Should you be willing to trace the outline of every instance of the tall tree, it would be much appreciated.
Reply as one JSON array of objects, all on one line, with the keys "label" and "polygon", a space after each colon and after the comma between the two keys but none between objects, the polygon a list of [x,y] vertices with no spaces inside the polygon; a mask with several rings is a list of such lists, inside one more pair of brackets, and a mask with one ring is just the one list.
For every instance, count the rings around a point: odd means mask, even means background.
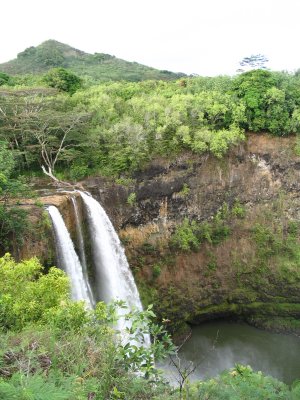
[{"label": "tall tree", "polygon": [[0,139],[6,140],[12,150],[16,150],[25,157],[27,166],[29,167],[35,164],[40,164],[44,172],[53,179],[58,180],[54,175],[55,167],[58,161],[70,161],[76,157],[77,153],[76,149],[78,144],[85,139],[82,131],[85,127],[90,114],[78,111],[68,101],[68,96],[62,95],[56,98],[35,94],[28,96],[8,96],[0,97]]},{"label": "tall tree", "polygon": [[14,171],[15,163],[13,151],[9,149],[8,145],[5,141],[0,141],[0,164],[1,168],[0,175],[0,253],[11,249],[13,244],[20,244],[23,240],[25,235],[28,230],[28,225],[27,214],[25,210],[14,206],[19,197],[29,194],[28,189],[21,180],[14,177]]},{"label": "tall tree", "polygon": [[44,79],[45,83],[51,87],[55,88],[68,93],[73,94],[81,87],[82,83],[82,79],[72,72],[63,68],[52,68],[46,75],[45,73]]},{"label": "tall tree", "polygon": [[267,69],[266,65],[269,61],[267,57],[265,55],[261,54],[255,54],[257,55],[252,55],[248,57],[244,57],[239,63],[241,67],[236,71],[239,72],[243,72],[248,71],[254,69]]}]

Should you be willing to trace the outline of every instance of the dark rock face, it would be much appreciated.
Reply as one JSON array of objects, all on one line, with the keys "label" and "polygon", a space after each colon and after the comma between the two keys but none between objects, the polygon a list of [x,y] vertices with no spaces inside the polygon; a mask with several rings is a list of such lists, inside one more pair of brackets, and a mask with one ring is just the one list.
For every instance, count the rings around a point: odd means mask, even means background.
[{"label": "dark rock face", "polygon": [[[235,148],[225,158],[219,159],[210,156],[187,153],[172,160],[156,159],[146,169],[135,174],[134,178],[125,185],[115,183],[106,178],[94,177],[87,179],[81,183],[104,207],[125,244],[127,255],[135,275],[144,303],[154,303],[156,311],[161,317],[170,320],[174,330],[180,330],[183,322],[195,323],[214,318],[226,317],[243,318],[253,324],[272,329],[300,332],[300,266],[294,256],[290,260],[286,249],[283,255],[275,254],[263,258],[253,238],[253,230],[256,225],[269,228],[279,237],[279,230],[285,238],[290,221],[300,221],[300,158],[294,154],[295,138],[276,138],[265,135],[250,134],[246,142]],[[226,221],[231,234],[218,244],[203,242],[196,251],[184,252],[170,247],[170,238],[176,227],[185,218],[201,223],[210,222],[225,203],[230,210],[238,202],[245,211],[245,219],[233,218]],[[75,230],[71,204],[67,197],[52,200],[52,204],[57,204],[63,215],[72,234]],[[26,256],[31,255],[30,243],[26,244]]]},{"label": "dark rock face", "polygon": [[[280,226],[284,231],[289,221],[300,221],[300,160],[294,153],[294,138],[276,138],[265,135],[249,135],[247,142],[234,149],[224,158],[218,159],[205,155],[185,154],[172,161],[156,160],[146,169],[135,174],[135,182],[127,186],[113,184],[107,180],[96,178],[85,181],[84,185],[104,206],[124,241],[128,257],[136,276],[144,302],[154,302],[156,310],[160,316],[175,321],[198,323],[204,320],[222,317],[241,317],[254,324],[274,329],[299,330],[300,325],[294,324],[294,318],[299,319],[300,287],[299,274],[294,271],[284,274],[277,258],[269,259],[262,264],[252,237],[255,224]],[[215,247],[204,242],[197,252],[184,253],[169,248],[168,241],[177,224],[186,218],[200,222],[211,220],[225,202],[230,209],[237,201],[246,211],[246,219],[229,221],[231,235]],[[130,205],[127,200],[130,193],[135,193],[135,203]],[[160,268],[160,276],[154,277],[153,272],[156,265]],[[290,320],[297,328],[291,328]],[[266,215],[272,215],[268,221]]]},{"label": "dark rock face", "polygon": [[[278,197],[279,193],[284,192],[293,197],[293,207],[291,211],[295,217],[300,216],[299,211],[295,206],[295,202],[299,203],[300,175],[300,160],[293,154],[294,138],[275,138],[263,135],[250,135],[247,143],[236,148],[227,156],[222,159],[218,159],[204,155],[186,154],[175,160],[171,163],[165,160],[156,160],[144,171],[135,174],[135,182],[126,187],[121,185],[114,184],[103,178],[92,178],[83,182],[84,186],[98,199],[107,211],[117,228],[124,228],[129,225],[140,226],[159,218],[161,208],[163,203],[167,202],[167,218],[171,221],[181,220],[184,216],[199,220],[206,220],[214,215],[224,202],[230,205],[238,198],[240,203],[252,206],[259,203],[268,202]],[[136,202],[132,207],[127,204],[128,195],[133,192],[136,194]],[[189,189],[189,194],[185,196],[182,192],[185,184]]]},{"label": "dark rock face", "polygon": [[[12,254],[17,260],[26,259],[34,256],[38,257],[45,266],[57,265],[54,235],[52,229],[52,224],[46,208],[47,206],[52,205],[56,206],[59,210],[63,217],[66,225],[76,247],[76,227],[74,209],[71,198],[71,194],[68,194],[64,192],[57,192],[54,188],[46,194],[42,194],[38,201],[41,206],[36,206],[36,200],[26,199],[20,206],[28,211],[30,223],[32,227],[24,239],[24,244],[20,249],[12,245]],[[77,193],[72,195],[77,197],[80,215],[83,212],[81,198]]]}]

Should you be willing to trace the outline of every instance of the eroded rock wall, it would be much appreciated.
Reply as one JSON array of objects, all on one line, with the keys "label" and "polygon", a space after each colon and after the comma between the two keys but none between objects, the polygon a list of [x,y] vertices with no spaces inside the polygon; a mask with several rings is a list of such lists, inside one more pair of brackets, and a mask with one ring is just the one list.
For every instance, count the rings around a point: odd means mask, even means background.
[{"label": "eroded rock wall", "polygon": [[[83,183],[103,205],[112,219],[125,245],[128,257],[138,282],[144,303],[154,302],[157,312],[178,328],[177,322],[185,321],[196,323],[212,318],[227,317],[241,317],[256,325],[283,330],[299,332],[300,302],[300,258],[296,255],[299,238],[289,235],[289,224],[300,222],[300,158],[295,155],[295,138],[277,138],[265,135],[250,134],[247,141],[231,151],[229,155],[221,159],[187,153],[171,160],[157,159],[145,170],[136,174],[134,181],[122,185],[112,184],[105,179],[91,178]],[[172,234],[184,218],[201,223],[211,223],[225,204],[230,213],[225,223],[231,233],[215,245],[204,240],[195,251],[184,252],[170,245]],[[238,204],[245,213],[242,217],[231,212]],[[260,230],[271,237],[259,238]],[[288,240],[294,240],[293,245],[286,244]]]},{"label": "eroded rock wall", "polygon": [[24,238],[24,242],[22,246],[16,246],[12,240],[11,251],[13,256],[18,260],[25,259],[35,256],[39,258],[42,263],[46,266],[57,265],[57,259],[55,247],[55,240],[51,220],[46,208],[51,205],[56,206],[62,215],[65,223],[76,247],[77,243],[76,226],[74,209],[71,197],[77,196],[80,215],[83,213],[81,199],[79,195],[70,193],[58,192],[55,188],[51,188],[47,194],[41,193],[41,195],[35,199],[27,199],[22,201],[20,206],[28,212],[29,222],[29,228]]},{"label": "eroded rock wall", "polygon": [[[200,156],[188,153],[169,159],[157,159],[131,179],[119,179],[118,184],[106,178],[92,177],[81,183],[104,207],[123,241],[130,264],[134,272],[144,304],[154,303],[156,312],[163,318],[170,320],[170,328],[177,331],[184,327],[183,322],[196,323],[209,319],[223,317],[243,318],[254,324],[272,329],[287,330],[299,333],[300,306],[300,254],[298,222],[300,218],[300,159],[295,153],[295,138],[277,138],[266,135],[250,134],[246,142],[233,149],[228,155],[221,159],[205,155]],[[185,218],[200,225],[205,223],[212,227],[225,204],[227,213],[223,221],[223,237],[213,241],[203,239],[197,247],[185,252],[172,244],[173,234]],[[54,260],[54,243],[48,226],[42,237],[27,241],[21,253],[21,258],[37,255],[43,260]],[[74,212],[69,195],[65,193],[52,196],[41,196],[43,204],[54,204],[60,209],[76,245]],[[42,220],[34,210],[33,219],[37,223]],[[81,204],[81,215],[85,218]]]}]

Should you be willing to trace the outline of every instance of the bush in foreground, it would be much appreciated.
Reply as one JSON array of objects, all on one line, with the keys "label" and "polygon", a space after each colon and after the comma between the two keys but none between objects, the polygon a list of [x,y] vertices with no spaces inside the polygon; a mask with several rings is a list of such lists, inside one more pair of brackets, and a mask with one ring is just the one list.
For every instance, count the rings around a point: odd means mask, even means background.
[{"label": "bush in foreground", "polygon": [[[115,400],[119,399],[134,400],[172,400],[179,399],[202,400],[298,400],[300,396],[300,385],[296,383],[291,388],[271,377],[265,377],[261,372],[253,372],[251,368],[238,365],[232,370],[216,378],[192,384],[186,383],[180,391],[164,383],[153,363],[153,358],[157,359],[162,358],[175,351],[169,336],[163,328],[153,323],[154,315],[150,306],[145,312],[133,311],[122,317],[131,322],[122,337],[114,329],[119,309],[125,307],[122,302],[106,305],[100,302],[94,310],[87,310],[83,302],[73,302],[69,300],[69,283],[64,273],[56,268],[50,269],[48,274],[42,274],[42,268],[37,259],[17,263],[8,255],[0,259],[0,314],[1,318],[0,343],[0,400]],[[152,342],[150,346],[143,342],[143,337],[146,332],[151,332]],[[136,346],[138,340],[141,344]]]}]

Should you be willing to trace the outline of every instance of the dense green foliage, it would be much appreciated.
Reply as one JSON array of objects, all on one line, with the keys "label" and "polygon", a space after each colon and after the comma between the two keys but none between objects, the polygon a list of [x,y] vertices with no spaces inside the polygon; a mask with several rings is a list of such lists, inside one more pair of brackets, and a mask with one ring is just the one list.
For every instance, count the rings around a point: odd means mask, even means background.
[{"label": "dense green foliage", "polygon": [[223,373],[220,377],[195,384],[191,387],[189,395],[190,400],[206,400],[210,399],[221,400],[253,400],[251,399],[260,400],[295,400],[299,398],[300,392],[300,385],[295,386],[291,393],[287,386],[271,377],[266,377],[261,373],[253,372],[251,368],[238,365],[232,371]]},{"label": "dense green foliage", "polygon": [[0,137],[4,139],[13,153],[18,155],[15,166],[19,171],[33,170],[39,168],[43,165],[54,170],[57,161],[65,161],[69,163],[78,156],[77,146],[79,142],[85,140],[84,134],[87,120],[89,116],[76,107],[71,104],[69,97],[65,95],[47,96],[47,90],[34,90],[24,97],[22,91],[8,95],[0,96],[0,105],[2,112],[2,118],[0,121]]},{"label": "dense green foliage", "polygon": [[82,80],[78,76],[71,72],[65,69],[60,67],[61,68],[54,68],[47,72],[43,78],[47,85],[49,86],[71,94],[75,93],[82,85]]},{"label": "dense green foliage", "polygon": [[179,73],[178,74],[168,71],[160,70],[142,65],[136,62],[129,62],[104,53],[89,54],[54,40],[49,40],[36,47],[30,47],[19,53],[16,59],[7,62],[0,65],[0,71],[13,75],[20,74],[36,74],[37,76],[55,67],[60,67],[69,69],[74,73],[84,79],[88,82],[93,83],[104,81],[122,80],[133,81],[140,81],[150,79],[161,79],[165,80],[176,79],[184,75]]},{"label": "dense green foliage", "polygon": [[28,190],[22,179],[17,178],[15,168],[16,164],[17,152],[9,150],[7,142],[0,141],[0,163],[1,167],[0,178],[0,251],[6,250],[11,246],[11,242],[20,245],[24,239],[24,235],[28,228],[27,212],[16,205],[20,196],[25,196],[28,194]]},{"label": "dense green foliage", "polygon": [[[132,324],[125,341],[120,341],[113,329],[121,302],[109,305],[98,303],[94,311],[85,309],[83,302],[71,302],[68,298],[68,280],[63,272],[55,268],[50,269],[48,274],[43,274],[43,268],[35,258],[18,264],[7,254],[0,262],[0,398],[7,400],[37,400],[46,399],[61,400],[144,399],[177,399],[188,398],[192,400],[216,399],[249,399],[296,400],[299,395],[299,386],[295,383],[292,390],[282,383],[274,379],[252,371],[250,367],[236,366],[232,371],[224,373],[220,377],[192,384],[187,382],[180,392],[163,383],[152,363],[152,356],[158,359],[174,349],[164,329],[152,322],[154,315],[151,308],[141,313],[135,311],[126,315]],[[137,346],[133,344],[144,331],[150,329],[153,340],[151,347]],[[133,374],[134,371],[140,371],[139,375]]]},{"label": "dense green foliage", "polygon": [[[153,357],[157,360],[175,350],[168,335],[163,328],[152,322],[154,315],[151,309],[141,312],[135,311],[119,314],[120,307],[126,311],[125,305],[120,302],[109,305],[99,302],[94,310],[87,310],[83,302],[73,302],[69,300],[69,280],[61,270],[53,267],[45,275],[38,260],[33,259],[17,263],[8,255],[0,259],[0,326],[1,330],[0,339],[1,344],[0,359],[0,397],[8,399],[36,399],[40,398],[85,399],[94,393],[96,399],[112,398],[119,393],[123,396],[126,392],[136,399],[144,392],[149,399],[152,391],[158,393],[160,389],[133,375],[137,371],[146,378],[157,379],[157,371],[153,363]],[[123,334],[114,334],[113,326],[119,318],[130,320],[131,324],[125,330]],[[152,345],[143,344],[142,338],[145,332],[150,332],[153,338]]]},{"label": "dense green foliage", "polygon": [[66,331],[56,329],[49,325],[44,327],[29,327],[21,332],[11,332],[5,335],[0,335],[1,350],[0,355],[0,398],[4,400],[82,400],[91,399],[95,400],[110,399],[144,399],[163,398],[171,390],[158,382],[154,385],[143,378],[133,374],[126,370],[118,352],[111,332],[97,329],[75,331],[71,328]]},{"label": "dense green foliage", "polygon": [[206,222],[200,223],[194,220],[190,222],[186,217],[181,224],[177,225],[175,231],[171,237],[170,244],[173,248],[185,251],[198,250],[201,243],[206,241],[211,244],[215,245],[218,244],[230,234],[230,229],[227,222],[230,217],[234,217],[243,218],[243,208],[239,205],[235,204],[230,211],[226,203],[212,219],[211,222]]},{"label": "dense green foliage", "polygon": [[5,73],[1,72],[0,73],[0,86],[4,85],[13,86],[15,82],[14,81],[13,77],[12,77]]},{"label": "dense green foliage", "polygon": [[[27,192],[20,175],[39,174],[42,166],[48,175],[55,174],[60,178],[78,180],[90,174],[108,175],[124,182],[155,157],[173,158],[184,151],[220,158],[233,146],[245,139],[245,131],[264,132],[279,136],[300,133],[300,74],[276,73],[264,70],[254,70],[235,77],[193,78],[182,77],[177,81],[165,81],[179,76],[166,71],[159,71],[104,54],[90,55],[50,40],[37,47],[31,47],[18,55],[18,59],[4,65],[0,77],[0,251],[7,250],[11,242],[21,244],[29,225],[24,209],[15,205]],[[142,313],[134,312],[126,314],[132,325],[125,345],[112,330],[117,314],[117,305],[98,304],[94,311],[86,310],[83,304],[69,301],[69,282],[62,271],[51,267],[46,275],[36,259],[17,263],[8,255],[0,260],[0,398],[26,399],[177,399],[180,395],[192,399],[298,399],[300,386],[295,385],[292,391],[285,385],[248,368],[239,366],[217,378],[187,386],[181,394],[162,384],[152,362],[153,353],[156,359],[173,349],[168,334],[160,327],[151,322],[154,317],[151,307]],[[294,222],[283,228],[257,222],[250,235],[257,252],[250,263],[235,259],[238,266],[237,278],[242,286],[243,273],[247,274],[247,284],[269,285],[269,264],[279,269],[283,279],[292,284],[299,281],[299,266],[298,224]],[[172,233],[169,251],[195,251],[205,241],[208,248],[215,247],[230,235],[229,218],[245,218],[245,209],[237,202],[230,210],[225,206],[208,222],[183,220]],[[150,348],[132,345],[146,331],[151,331],[153,342]],[[261,307],[250,287],[245,296],[253,307]],[[164,266],[162,260],[153,266],[153,280],[158,279]],[[185,184],[177,195],[187,199],[191,189]],[[207,265],[209,274],[218,268],[213,256]],[[135,192],[130,192],[127,204],[134,207],[137,197]],[[133,374],[138,370],[147,378],[155,379],[155,385]],[[128,82],[108,82],[92,86],[97,81],[120,80],[120,76]],[[8,74],[29,72],[39,74],[13,77]],[[145,251],[156,251],[151,244],[145,243]],[[129,82],[158,78],[162,81]],[[176,294],[176,301],[184,303]],[[237,306],[231,302],[226,307]]]},{"label": "dense green foliage", "polygon": [[300,101],[300,83],[299,79],[292,79],[292,76],[261,70],[254,70],[241,75],[235,79],[234,86],[234,91],[241,100],[242,98],[246,106],[246,129],[254,131],[268,131],[277,135],[283,135],[295,131],[298,117],[297,117]]},{"label": "dense green foliage", "polygon": [[8,142],[9,148],[19,153],[17,168],[21,171],[38,171],[41,165],[46,165],[47,169],[64,171],[64,178],[77,180],[89,174],[100,174],[118,177],[125,174],[129,174],[141,168],[154,157],[162,156],[171,158],[183,151],[191,151],[199,154],[210,153],[217,157],[222,157],[231,147],[245,138],[244,130],[260,131],[264,130],[277,135],[284,135],[300,131],[300,76],[256,70],[231,78],[226,77],[208,78],[187,78],[172,82],[154,81],[135,83],[124,82],[103,84],[77,91],[80,82],[76,76],[62,68],[54,68],[43,78],[54,87],[74,95],[58,93],[54,90],[39,88],[6,88],[0,92],[0,139]]},{"label": "dense green foliage", "polygon": [[42,320],[51,309],[59,306],[62,302],[67,300],[68,296],[69,283],[67,278],[62,271],[56,268],[51,268],[48,274],[42,274],[43,269],[38,260],[34,259],[17,263],[8,255],[0,259],[0,296],[0,324],[2,329],[20,329],[26,326],[30,322],[36,322]]}]

